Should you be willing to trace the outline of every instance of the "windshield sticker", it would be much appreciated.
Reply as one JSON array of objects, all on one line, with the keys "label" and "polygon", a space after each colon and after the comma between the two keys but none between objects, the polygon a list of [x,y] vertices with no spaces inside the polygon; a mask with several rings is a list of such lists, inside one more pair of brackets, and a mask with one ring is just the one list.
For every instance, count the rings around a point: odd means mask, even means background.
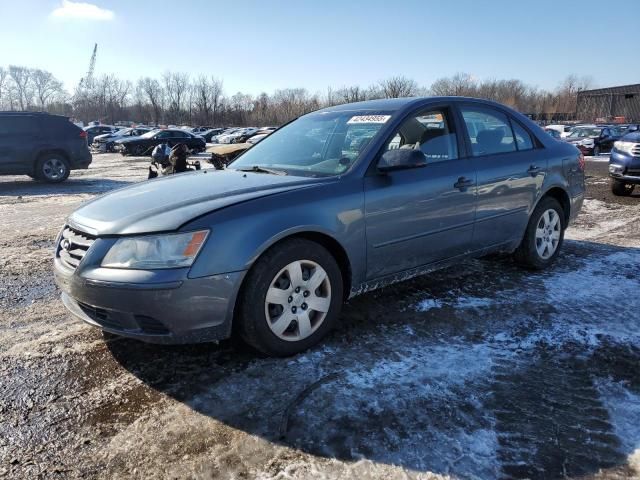
[{"label": "windshield sticker", "polygon": [[364,115],[360,116],[354,116],[350,118],[347,122],[347,124],[367,123],[382,124],[386,123],[391,117],[391,115]]}]

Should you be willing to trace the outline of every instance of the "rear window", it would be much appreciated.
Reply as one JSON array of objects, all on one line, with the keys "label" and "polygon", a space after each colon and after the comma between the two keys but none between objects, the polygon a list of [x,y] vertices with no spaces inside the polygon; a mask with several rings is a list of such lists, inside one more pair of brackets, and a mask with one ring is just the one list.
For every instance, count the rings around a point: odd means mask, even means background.
[{"label": "rear window", "polygon": [[43,123],[44,128],[47,130],[52,130],[58,133],[64,133],[68,134],[79,135],[82,129],[73,123],[66,117],[58,117],[54,116],[47,118]]}]

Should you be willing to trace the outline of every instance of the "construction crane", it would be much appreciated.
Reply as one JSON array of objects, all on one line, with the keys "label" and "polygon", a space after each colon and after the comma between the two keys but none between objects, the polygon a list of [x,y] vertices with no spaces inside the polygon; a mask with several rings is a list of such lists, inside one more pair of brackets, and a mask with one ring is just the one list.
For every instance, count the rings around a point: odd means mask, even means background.
[{"label": "construction crane", "polygon": [[88,72],[84,78],[81,78],[79,85],[80,88],[91,88],[93,81],[93,77],[94,71],[97,52],[97,43],[95,43],[92,55],[90,60]]}]

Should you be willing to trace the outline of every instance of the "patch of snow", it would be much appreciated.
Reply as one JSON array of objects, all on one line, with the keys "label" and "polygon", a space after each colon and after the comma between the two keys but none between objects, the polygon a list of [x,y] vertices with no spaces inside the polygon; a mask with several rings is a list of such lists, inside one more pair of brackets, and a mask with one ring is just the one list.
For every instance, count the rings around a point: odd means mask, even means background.
[{"label": "patch of snow", "polygon": [[620,440],[622,452],[628,456],[629,466],[634,469],[636,474],[640,475],[640,395],[629,390],[623,382],[615,382],[610,379],[603,379],[596,382],[596,387],[600,394],[601,401],[607,410],[616,435]]}]

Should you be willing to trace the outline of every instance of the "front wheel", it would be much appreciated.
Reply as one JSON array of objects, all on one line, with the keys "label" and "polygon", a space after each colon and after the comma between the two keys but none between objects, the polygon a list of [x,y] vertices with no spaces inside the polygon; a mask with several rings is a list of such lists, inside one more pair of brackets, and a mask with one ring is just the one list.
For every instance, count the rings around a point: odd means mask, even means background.
[{"label": "front wheel", "polygon": [[264,353],[275,356],[288,356],[304,351],[319,342],[333,327],[339,316],[343,299],[343,285],[341,271],[334,257],[321,245],[305,239],[290,239],[274,246],[259,258],[248,274],[243,286],[237,319],[240,332],[245,341]]},{"label": "front wheel", "polygon": [[627,196],[631,195],[634,189],[634,184],[627,184],[623,182],[618,180],[612,179],[611,182],[611,190],[614,195],[619,196]]},{"label": "front wheel", "polygon": [[546,197],[540,201],[530,218],[523,240],[514,254],[515,260],[522,265],[528,268],[539,270],[546,268],[554,262],[558,255],[562,245],[566,226],[565,213],[559,202],[551,197]]}]

